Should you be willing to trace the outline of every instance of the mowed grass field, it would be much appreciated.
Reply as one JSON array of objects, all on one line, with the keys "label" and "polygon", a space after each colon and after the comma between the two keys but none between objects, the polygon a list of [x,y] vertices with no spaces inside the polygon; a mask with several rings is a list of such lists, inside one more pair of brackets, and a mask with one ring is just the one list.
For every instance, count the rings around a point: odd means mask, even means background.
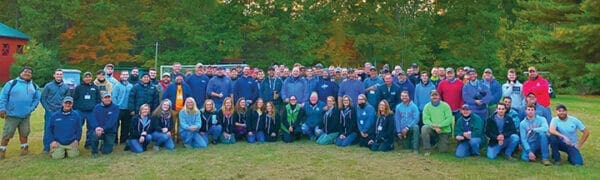
[{"label": "mowed grass field", "polygon": [[139,155],[123,151],[123,145],[117,146],[113,154],[91,159],[89,151],[80,146],[82,156],[73,159],[53,160],[42,154],[41,142],[43,131],[43,110],[40,106],[34,113],[31,119],[32,132],[30,136],[30,149],[32,153],[26,156],[19,156],[19,145],[18,138],[13,138],[8,148],[7,159],[0,161],[0,179],[31,179],[39,177],[47,179],[84,179],[93,178],[116,179],[140,179],[144,178],[161,179],[290,179],[439,179],[600,179],[600,138],[597,134],[600,130],[600,96],[570,96],[564,95],[552,100],[553,106],[559,103],[567,104],[570,114],[582,119],[592,134],[582,149],[585,162],[584,167],[574,167],[565,162],[560,166],[545,167],[540,163],[510,162],[503,159],[489,160],[484,157],[459,159],[454,157],[453,153],[445,154],[434,153],[429,157],[414,155],[409,151],[397,149],[391,152],[375,152],[356,146],[341,148],[333,145],[321,146],[306,140],[289,144],[282,143],[250,144],[242,142],[232,145],[211,145],[207,148],[197,150],[185,149],[179,143],[175,151],[149,151]]}]

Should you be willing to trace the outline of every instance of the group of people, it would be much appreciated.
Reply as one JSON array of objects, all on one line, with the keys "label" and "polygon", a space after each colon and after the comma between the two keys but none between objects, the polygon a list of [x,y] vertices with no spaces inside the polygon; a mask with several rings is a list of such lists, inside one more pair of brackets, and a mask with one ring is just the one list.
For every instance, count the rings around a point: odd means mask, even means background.
[{"label": "group of people", "polygon": [[[441,152],[447,152],[450,138],[457,142],[455,157],[479,156],[481,147],[487,147],[487,158],[494,159],[502,153],[507,160],[514,160],[513,153],[520,147],[520,159],[527,161],[541,160],[544,165],[552,165],[549,155],[550,147],[555,165],[561,163],[560,151],[567,152],[570,164],[584,165],[580,149],[590,135],[580,119],[568,115],[566,105],[555,106],[557,117],[551,115],[547,81],[537,71],[536,67],[528,67],[528,80],[521,84],[514,69],[508,70],[507,82],[502,85],[495,79],[491,69],[485,69],[480,80],[475,69],[468,67],[452,68],[434,67],[431,72],[421,71],[415,62],[405,72],[401,67],[384,65],[380,71],[369,62],[359,69],[333,67],[324,68],[321,63],[309,68],[296,63],[291,69],[283,65],[272,65],[266,71],[246,66],[231,69],[197,64],[194,70],[183,72],[181,63],[173,63],[173,72],[165,73],[159,78],[154,68],[140,75],[139,68],[120,72],[119,77],[113,77],[114,65],[108,64],[94,75],[85,71],[81,84],[72,89],[63,83],[63,70],[55,70],[54,80],[45,85],[42,92],[31,80],[32,68],[25,67],[17,78],[6,83],[0,96],[0,117],[6,119],[0,149],[0,156],[4,159],[7,144],[18,128],[21,142],[21,154],[28,154],[29,117],[40,101],[45,110],[44,151],[56,159],[77,156],[84,124],[87,130],[84,147],[91,150],[93,159],[100,154],[110,154],[117,143],[125,144],[125,150],[142,154],[151,143],[154,150],[173,150],[179,140],[187,148],[204,148],[212,144],[231,144],[244,140],[249,143],[282,141],[288,144],[304,138],[322,145],[333,144],[342,147],[356,145],[376,151],[389,151],[398,146],[429,157],[434,146]],[[578,130],[584,134],[578,139]]]}]

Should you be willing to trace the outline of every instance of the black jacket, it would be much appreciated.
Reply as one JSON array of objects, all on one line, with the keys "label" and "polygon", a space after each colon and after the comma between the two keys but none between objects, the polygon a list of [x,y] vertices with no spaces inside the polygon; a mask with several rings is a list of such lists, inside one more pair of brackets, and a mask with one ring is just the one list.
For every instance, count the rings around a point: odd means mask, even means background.
[{"label": "black jacket", "polygon": [[[389,143],[393,143],[395,136],[395,125],[394,116],[392,115],[389,115],[385,116],[377,116],[373,127],[369,133],[370,135],[371,140],[375,141],[377,143],[382,143],[384,142]],[[381,129],[379,129],[379,126],[381,126]]]},{"label": "black jacket", "polygon": [[514,126],[514,122],[512,118],[507,115],[504,116],[504,121],[503,132],[499,132],[499,130],[495,121],[496,113],[495,113],[487,119],[485,131],[486,136],[489,138],[489,145],[494,145],[498,144],[498,142],[496,138],[500,133],[504,135],[505,139],[509,139],[512,134],[516,134],[518,135],[516,128]]}]

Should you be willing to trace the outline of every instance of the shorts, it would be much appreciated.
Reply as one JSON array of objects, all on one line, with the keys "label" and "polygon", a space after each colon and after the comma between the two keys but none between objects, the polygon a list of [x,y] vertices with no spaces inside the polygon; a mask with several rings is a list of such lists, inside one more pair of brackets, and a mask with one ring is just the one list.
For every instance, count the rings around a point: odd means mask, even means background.
[{"label": "shorts", "polygon": [[22,137],[28,137],[28,136],[30,132],[30,117],[25,118],[21,118],[11,117],[7,116],[5,120],[4,126],[2,134],[2,139],[9,139],[13,137],[17,128],[18,128],[19,134]]}]

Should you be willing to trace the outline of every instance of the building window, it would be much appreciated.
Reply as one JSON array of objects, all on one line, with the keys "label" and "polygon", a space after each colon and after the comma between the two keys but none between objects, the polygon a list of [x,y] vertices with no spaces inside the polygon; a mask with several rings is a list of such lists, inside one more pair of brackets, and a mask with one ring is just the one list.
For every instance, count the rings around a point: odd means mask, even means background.
[{"label": "building window", "polygon": [[24,49],[23,51],[24,47],[23,45],[17,45],[17,53],[20,54],[24,54]]},{"label": "building window", "polygon": [[2,53],[3,56],[8,56],[9,52],[9,44],[3,44]]}]

